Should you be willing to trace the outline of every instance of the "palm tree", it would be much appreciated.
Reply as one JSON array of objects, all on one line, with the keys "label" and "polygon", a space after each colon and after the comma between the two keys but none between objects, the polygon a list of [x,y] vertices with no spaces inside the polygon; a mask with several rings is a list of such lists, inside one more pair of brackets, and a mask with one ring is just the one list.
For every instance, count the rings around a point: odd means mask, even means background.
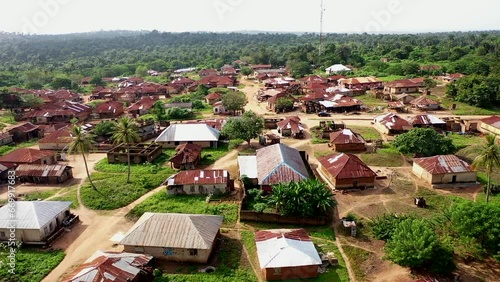
[{"label": "palm tree", "polygon": [[126,144],[128,164],[128,168],[127,183],[130,183],[131,168],[130,159],[130,144],[139,142],[140,138],[138,134],[138,127],[136,123],[132,119],[128,117],[124,117],[120,119],[114,128],[114,132],[112,138],[115,144]]},{"label": "palm tree", "polygon": [[95,191],[98,191],[91,178],[88,167],[86,156],[89,152],[94,146],[93,136],[83,130],[78,126],[74,123],[71,134],[73,138],[72,142],[68,146],[67,150],[68,154],[77,153],[81,153],[84,161],[87,176],[90,183],[92,187]]},{"label": "palm tree", "polygon": [[495,167],[500,167],[500,144],[496,139],[496,135],[487,135],[484,143],[476,147],[479,153],[472,163],[473,167],[484,168],[486,169],[487,178],[486,197],[486,202],[489,202],[491,185],[491,174]]}]

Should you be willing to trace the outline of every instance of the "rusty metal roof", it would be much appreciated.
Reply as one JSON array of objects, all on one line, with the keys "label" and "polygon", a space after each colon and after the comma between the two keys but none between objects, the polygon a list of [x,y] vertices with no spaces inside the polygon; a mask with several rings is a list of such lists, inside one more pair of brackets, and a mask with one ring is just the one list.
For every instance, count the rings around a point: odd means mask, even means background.
[{"label": "rusty metal roof", "polygon": [[414,125],[441,125],[446,124],[446,122],[433,115],[417,115],[413,117],[408,120]]},{"label": "rusty metal roof", "polygon": [[228,170],[185,170],[187,171],[182,171],[171,176],[166,180],[164,184],[168,186],[182,185],[205,184],[221,184],[228,183],[230,176]]},{"label": "rusty metal roof", "polygon": [[470,165],[466,162],[460,159],[454,155],[440,155],[436,156],[423,158],[414,158],[414,163],[418,165],[433,175],[445,174],[449,173],[472,172],[473,170]]},{"label": "rusty metal roof", "polygon": [[410,102],[410,104],[415,105],[432,105],[441,104],[438,102],[428,98],[425,96],[421,96],[417,98]]},{"label": "rusty metal roof", "polygon": [[31,124],[33,123],[27,122],[20,125],[16,126],[12,128],[8,131],[9,133],[18,132],[30,132],[35,130],[39,128],[38,126]]},{"label": "rusty metal roof", "polygon": [[276,123],[277,127],[281,129],[291,129],[292,133],[297,133],[303,130],[304,130],[300,122],[300,118],[297,116],[289,116],[291,117],[286,117],[285,119],[281,121]]},{"label": "rusty metal roof", "polygon": [[39,140],[39,143],[61,143],[65,144],[70,143],[73,141],[73,137],[71,131],[71,127],[67,126],[57,130],[50,134]]},{"label": "rusty metal roof", "polygon": [[354,132],[349,129],[345,129],[341,130],[338,130],[340,131],[330,133],[330,143],[337,144],[362,144],[366,143],[362,136]]},{"label": "rusty metal roof", "polygon": [[185,143],[178,146],[177,145],[176,151],[177,151],[175,155],[170,158],[169,161],[178,164],[182,164],[191,163],[197,160],[201,155],[202,147],[201,145]]},{"label": "rusty metal roof", "polygon": [[386,128],[396,130],[408,130],[412,128],[412,124],[407,120],[403,118],[398,115],[392,113],[388,113],[383,115],[375,117],[375,122],[377,122],[385,126]]},{"label": "rusty metal roof", "polygon": [[411,79],[408,79],[396,80],[389,83],[385,86],[391,87],[395,87],[397,88],[404,87],[408,88],[417,87],[423,87],[424,85],[424,78],[415,78]]},{"label": "rusty metal roof", "polygon": [[143,97],[137,102],[133,104],[129,107],[128,108],[129,111],[146,110],[148,110],[152,108],[152,107],[158,99],[154,96],[146,96],[144,97]]},{"label": "rusty metal roof", "polygon": [[20,148],[13,151],[6,155],[0,157],[0,162],[11,163],[20,163],[18,164],[27,163],[33,163],[37,161],[46,157],[54,157],[55,153],[51,151],[44,150],[40,150],[28,148]]},{"label": "rusty metal roof", "polygon": [[256,154],[257,164],[257,170],[258,180],[260,185],[266,185],[303,180],[309,178],[309,174],[300,154],[299,151],[284,144],[275,144],[257,150]]},{"label": "rusty metal roof", "polygon": [[317,159],[323,167],[336,179],[347,179],[366,178],[375,177],[376,173],[359,159],[356,155],[342,153],[340,154],[334,154]]},{"label": "rusty metal roof", "polygon": [[99,113],[113,113],[113,114],[118,112],[119,113],[123,112],[123,103],[115,101],[106,101],[106,102],[99,104],[96,108],[96,112]]},{"label": "rusty metal roof", "polygon": [[169,248],[202,249],[207,250],[211,248],[216,238],[223,220],[223,216],[213,215],[202,215],[167,213],[155,213],[145,212],[119,243],[123,245],[142,246]]},{"label": "rusty metal roof", "polygon": [[57,165],[51,165],[31,164],[20,164],[16,169],[16,176],[18,177],[22,176],[41,177],[60,177],[66,169],[70,169],[73,167],[69,166],[56,164]]},{"label": "rusty metal roof", "polygon": [[481,122],[500,129],[500,116],[492,116],[481,120]]},{"label": "rusty metal roof", "polygon": [[153,257],[149,255],[128,253],[109,252],[97,251],[84,263],[79,266],[63,279],[64,282],[121,282],[134,281],[143,268],[149,264]]}]

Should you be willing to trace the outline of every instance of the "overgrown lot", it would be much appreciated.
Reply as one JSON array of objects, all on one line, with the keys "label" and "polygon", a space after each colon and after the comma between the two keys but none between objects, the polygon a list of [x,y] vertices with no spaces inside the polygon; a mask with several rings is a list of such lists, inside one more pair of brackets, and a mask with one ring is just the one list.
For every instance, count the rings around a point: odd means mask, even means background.
[{"label": "overgrown lot", "polygon": [[[10,274],[7,270],[11,269],[5,265],[0,266],[0,281],[11,281],[34,282],[39,282],[59,264],[64,259],[65,255],[64,251],[48,251],[24,248],[22,248],[17,252],[16,256],[15,275]],[[6,249],[0,248],[1,263],[7,263],[6,259],[9,254]]]}]

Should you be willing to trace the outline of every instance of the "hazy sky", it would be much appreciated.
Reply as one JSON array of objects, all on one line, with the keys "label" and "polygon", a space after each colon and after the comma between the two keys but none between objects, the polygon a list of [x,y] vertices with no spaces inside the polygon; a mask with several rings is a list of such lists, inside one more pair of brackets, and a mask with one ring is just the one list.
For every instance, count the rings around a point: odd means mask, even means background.
[{"label": "hazy sky", "polygon": [[[297,1],[273,0],[144,0],[140,1],[120,0],[1,0],[2,8],[0,12],[0,31],[47,34],[80,32],[104,30],[152,30],[180,32],[185,31],[212,31],[216,32],[252,30],[267,31],[320,32],[320,0]],[[486,0],[464,1],[440,0],[350,0],[344,1],[324,0],[324,18],[323,31],[328,32],[366,32],[370,33],[453,31],[486,30],[500,29],[500,1]]]}]

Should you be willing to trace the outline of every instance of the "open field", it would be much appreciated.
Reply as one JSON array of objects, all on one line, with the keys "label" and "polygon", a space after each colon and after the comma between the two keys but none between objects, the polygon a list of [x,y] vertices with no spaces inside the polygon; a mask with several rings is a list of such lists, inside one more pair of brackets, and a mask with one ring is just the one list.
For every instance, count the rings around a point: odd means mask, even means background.
[{"label": "open field", "polygon": [[[35,282],[39,282],[62,261],[65,256],[65,252],[58,250],[59,251],[44,250],[25,248],[21,248],[16,254],[15,276],[8,273],[9,268],[5,266],[0,267],[0,281],[12,281]],[[2,258],[6,258],[9,253],[4,248],[0,249],[0,254]]]}]

